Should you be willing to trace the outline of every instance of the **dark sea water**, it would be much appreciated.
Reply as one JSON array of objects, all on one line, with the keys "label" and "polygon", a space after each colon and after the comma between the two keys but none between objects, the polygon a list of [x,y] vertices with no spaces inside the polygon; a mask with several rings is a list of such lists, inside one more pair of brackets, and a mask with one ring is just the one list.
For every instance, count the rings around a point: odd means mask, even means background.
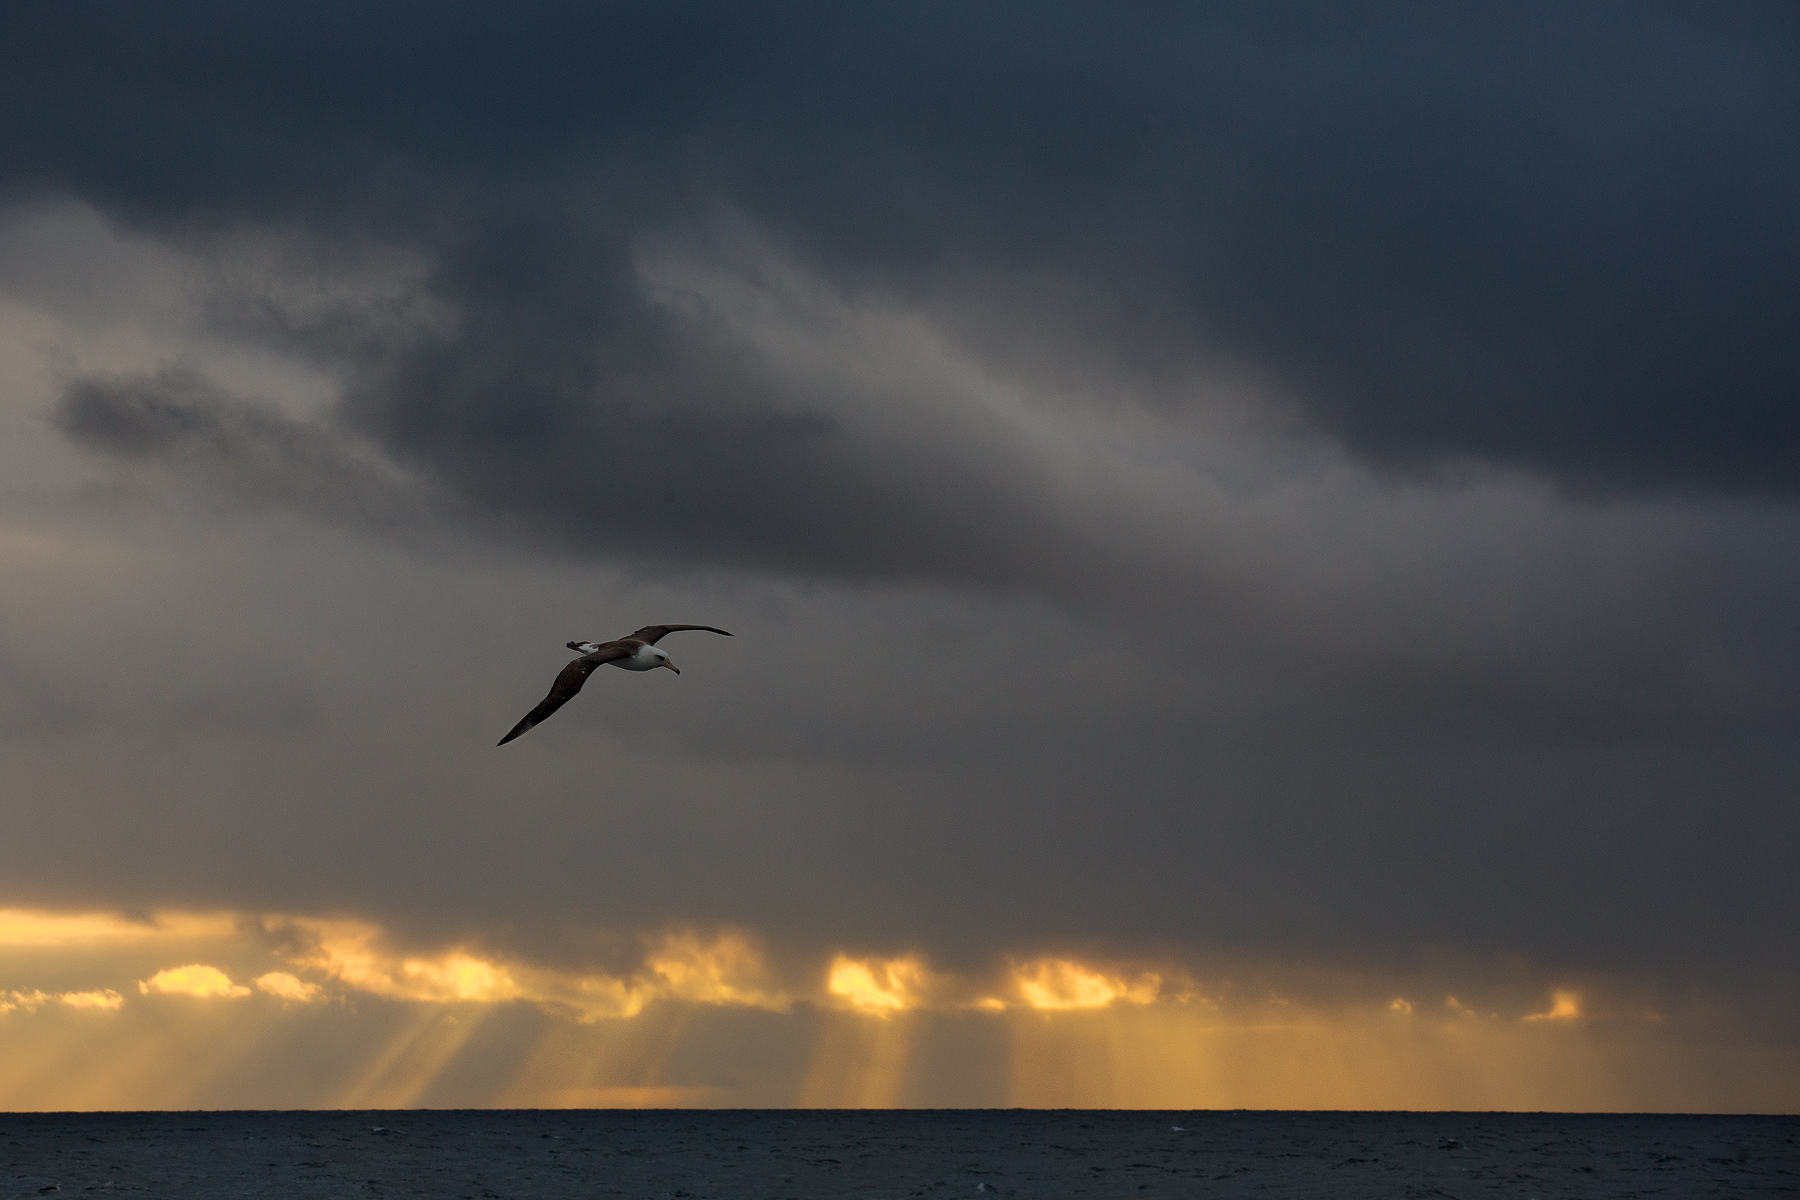
[{"label": "dark sea water", "polygon": [[647,1200],[723,1197],[1360,1197],[1734,1197],[1795,1195],[1800,1189],[1800,1117],[1058,1111],[451,1111],[0,1115],[0,1197],[129,1194],[164,1197],[629,1197]]}]

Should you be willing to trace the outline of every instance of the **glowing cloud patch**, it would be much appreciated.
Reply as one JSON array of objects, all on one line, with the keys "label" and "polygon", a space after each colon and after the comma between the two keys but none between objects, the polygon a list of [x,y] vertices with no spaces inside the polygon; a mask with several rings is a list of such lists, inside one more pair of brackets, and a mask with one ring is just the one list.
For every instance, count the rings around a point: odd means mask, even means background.
[{"label": "glowing cloud patch", "polygon": [[1387,1006],[1390,1011],[1404,1015],[1410,1015],[1414,1010],[1414,1005],[1409,1001],[1401,997],[1397,997]]},{"label": "glowing cloud patch", "polygon": [[250,989],[233,983],[224,971],[208,965],[192,964],[158,972],[148,980],[138,982],[139,991],[147,995],[152,993],[185,995],[197,997],[221,997],[236,998],[250,995]]},{"label": "glowing cloud patch", "polygon": [[592,1023],[603,1020],[635,1017],[658,995],[653,989],[624,979],[602,976],[578,977],[567,979],[553,976],[549,978],[541,992],[532,998],[539,1003],[571,1009],[581,1023]]},{"label": "glowing cloud patch", "polygon": [[1571,1021],[1580,1019],[1582,1015],[1581,998],[1577,992],[1559,989],[1553,992],[1551,1008],[1546,1012],[1530,1014],[1522,1019],[1532,1022],[1557,1021]]},{"label": "glowing cloud patch", "polygon": [[548,970],[525,963],[504,962],[460,948],[435,955],[401,955],[390,950],[380,927],[353,921],[320,921],[292,918],[270,931],[297,936],[299,945],[284,954],[292,965],[328,976],[344,986],[394,1000],[431,1003],[502,1003],[517,1000],[571,1011],[583,1022],[633,1017],[659,998],[709,1005],[750,1006],[785,1012],[790,1003],[783,994],[764,989],[762,958],[747,938],[730,932],[708,941],[688,932],[664,936],[650,947],[641,968],[627,977]]},{"label": "glowing cloud patch", "polygon": [[647,958],[646,968],[660,983],[660,991],[672,998],[696,1003],[785,1009],[785,1001],[764,991],[759,985],[763,970],[762,958],[742,935],[726,934],[707,944],[691,933],[666,937],[661,946]]},{"label": "glowing cloud patch", "polygon": [[1159,996],[1162,984],[1161,976],[1153,973],[1142,974],[1133,979],[1102,973],[1067,959],[1042,959],[1026,964],[1014,964],[1012,981],[1025,1006],[1040,1010],[1099,1009],[1116,1001],[1140,1005],[1153,1003]]},{"label": "glowing cloud patch", "polygon": [[313,1000],[321,991],[319,985],[305,982],[289,972],[271,971],[254,980],[257,989],[287,1001],[306,1002]]},{"label": "glowing cloud patch", "polygon": [[52,994],[35,989],[31,991],[11,991],[0,995],[0,1014],[20,1010],[30,1013],[47,1004],[57,1002],[72,1008],[109,1011],[118,1009],[123,1003],[123,996],[109,988],[86,991],[74,991]]},{"label": "glowing cloud patch", "polygon": [[553,971],[519,965],[514,971],[523,989],[520,998],[548,1007],[570,1009],[582,1023],[635,1017],[657,1000],[727,1007],[754,1007],[783,1013],[791,1007],[790,997],[767,986],[764,959],[750,940],[741,934],[726,932],[708,941],[690,932],[668,934],[649,944],[641,968],[626,977]]},{"label": "glowing cloud patch", "polygon": [[889,960],[855,960],[839,954],[828,969],[827,991],[861,1012],[884,1016],[916,1007],[925,976],[922,964],[914,957]]},{"label": "glowing cloud patch", "polygon": [[355,922],[297,922],[293,923],[312,939],[312,947],[295,958],[296,963],[322,972],[356,989],[393,999],[440,1002],[499,1002],[520,997],[524,991],[505,967],[456,949],[437,956],[397,956],[380,949],[381,931],[373,926]]},{"label": "glowing cloud patch", "polygon": [[414,994],[427,998],[492,1003],[518,998],[524,992],[504,968],[467,954],[455,952],[434,959],[406,959],[401,964],[402,973],[415,987]]}]

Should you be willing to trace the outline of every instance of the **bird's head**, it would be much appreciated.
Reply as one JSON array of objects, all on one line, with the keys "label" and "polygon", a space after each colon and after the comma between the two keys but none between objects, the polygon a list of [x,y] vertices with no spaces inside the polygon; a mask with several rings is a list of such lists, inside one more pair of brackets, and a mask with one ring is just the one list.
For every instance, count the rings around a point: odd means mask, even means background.
[{"label": "bird's head", "polygon": [[653,649],[653,653],[658,661],[658,666],[667,668],[673,671],[677,674],[680,674],[680,670],[673,663],[666,652],[659,649]]}]

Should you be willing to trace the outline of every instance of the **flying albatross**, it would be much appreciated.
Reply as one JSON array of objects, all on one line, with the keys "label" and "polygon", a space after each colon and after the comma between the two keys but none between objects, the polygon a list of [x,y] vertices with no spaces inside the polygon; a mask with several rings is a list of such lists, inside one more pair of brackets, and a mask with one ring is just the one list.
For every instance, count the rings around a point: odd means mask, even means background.
[{"label": "flying albatross", "polygon": [[664,667],[680,673],[666,652],[654,646],[663,636],[676,631],[698,630],[731,636],[727,631],[704,625],[654,625],[644,627],[625,637],[608,642],[572,641],[565,644],[581,655],[568,663],[557,676],[547,696],[522,719],[497,745],[503,745],[519,737],[547,718],[579,692],[589,675],[602,664],[609,664],[633,671],[646,671]]}]

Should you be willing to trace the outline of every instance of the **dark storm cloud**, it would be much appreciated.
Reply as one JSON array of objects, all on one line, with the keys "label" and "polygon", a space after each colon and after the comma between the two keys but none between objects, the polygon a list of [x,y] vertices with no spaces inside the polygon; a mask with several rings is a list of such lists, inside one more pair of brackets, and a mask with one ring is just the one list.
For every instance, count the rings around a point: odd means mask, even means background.
[{"label": "dark storm cloud", "polygon": [[[1035,466],[1007,452],[949,458],[852,439],[815,397],[707,325],[649,302],[633,249],[644,235],[699,239],[723,214],[746,220],[848,296],[886,295],[958,318],[985,280],[1061,287],[1092,346],[1144,373],[1225,353],[1271,374],[1308,422],[1377,464],[1416,471],[1467,458],[1545,472],[1573,489],[1791,494],[1800,482],[1800,247],[1790,233],[1800,202],[1800,42],[1784,7],[1549,6],[1484,19],[1389,7],[1365,11],[1158,6],[716,8],[184,5],[12,6],[2,31],[0,178],[12,196],[73,193],[126,222],[192,241],[247,224],[406,247],[427,263],[425,289],[454,316],[447,328],[314,344],[350,374],[341,420],[475,510],[513,518],[583,549],[616,552],[619,525],[682,556],[837,573],[1026,582],[1060,531],[1020,495]],[[968,337],[1005,340],[1040,316],[1027,305],[971,315]],[[637,438],[649,454],[602,455]]]},{"label": "dark storm cloud", "polygon": [[237,505],[292,507],[350,524],[400,532],[421,514],[422,503],[413,490],[328,430],[238,398],[190,370],[172,368],[156,373],[84,378],[69,386],[54,415],[58,427],[76,443],[132,461],[170,469],[187,482],[201,484]]}]

